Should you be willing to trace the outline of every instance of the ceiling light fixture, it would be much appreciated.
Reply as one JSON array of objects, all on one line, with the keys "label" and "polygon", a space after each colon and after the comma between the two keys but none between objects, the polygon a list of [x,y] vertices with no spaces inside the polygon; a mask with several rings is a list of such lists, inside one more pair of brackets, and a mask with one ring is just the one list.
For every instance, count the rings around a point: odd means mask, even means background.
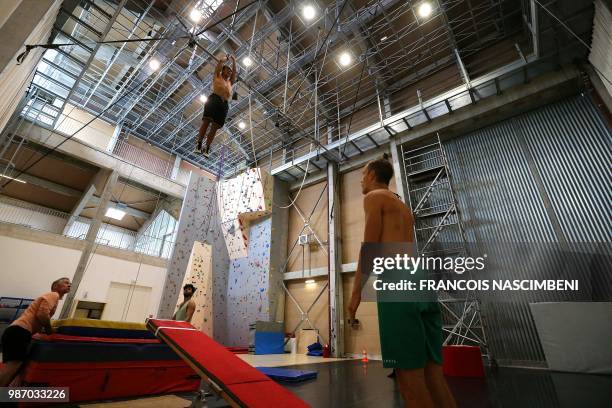
[{"label": "ceiling light fixture", "polygon": [[157,71],[161,66],[161,64],[159,60],[155,58],[152,58],[149,62],[149,66],[153,71]]},{"label": "ceiling light fixture", "polygon": [[244,66],[246,67],[250,67],[253,63],[252,58],[251,60],[250,56],[245,56],[242,61]]},{"label": "ceiling light fixture", "polygon": [[339,56],[339,64],[345,67],[351,64],[352,60],[351,54],[345,51]]},{"label": "ceiling light fixture", "polygon": [[242,130],[243,130],[247,127],[246,126],[245,122],[241,121],[238,123],[238,127]]},{"label": "ceiling light fixture", "polygon": [[0,177],[1,177],[15,181],[21,183],[25,184],[26,182],[26,181],[12,177],[4,175],[0,175]]},{"label": "ceiling light fixture", "polygon": [[199,100],[203,103],[206,103],[208,98],[207,97],[205,94],[202,94],[199,99],[201,99]]},{"label": "ceiling light fixture", "polygon": [[316,10],[315,7],[309,4],[309,5],[304,6],[302,10],[302,14],[305,19],[309,21],[315,18],[316,14]]},{"label": "ceiling light fixture", "polygon": [[202,18],[202,14],[198,9],[194,8],[190,13],[189,17],[194,23],[198,23],[201,19]]},{"label": "ceiling light fixture", "polygon": [[126,214],[126,212],[117,208],[111,207],[109,207],[106,211],[105,216],[116,220],[122,220],[123,218]]},{"label": "ceiling light fixture", "polygon": [[309,279],[304,282],[307,284],[314,284],[315,282],[315,280],[313,279]]},{"label": "ceiling light fixture", "polygon": [[423,18],[426,18],[430,16],[433,10],[432,5],[428,2],[424,2],[419,6],[418,10],[418,14]]}]

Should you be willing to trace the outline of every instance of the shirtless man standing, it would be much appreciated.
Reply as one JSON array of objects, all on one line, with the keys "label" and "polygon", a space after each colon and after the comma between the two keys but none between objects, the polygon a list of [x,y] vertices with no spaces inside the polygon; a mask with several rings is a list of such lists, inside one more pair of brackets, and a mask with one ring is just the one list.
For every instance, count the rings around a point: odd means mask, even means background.
[{"label": "shirtless man standing", "polygon": [[[213,93],[208,98],[205,104],[202,122],[197,138],[195,152],[202,153],[202,143],[203,139],[207,134],[206,145],[203,155],[208,156],[210,147],[219,128],[223,127],[229,110],[229,100],[232,94],[232,87],[236,80],[236,64],[235,57],[227,55],[224,59],[219,60],[214,73],[212,84]],[[232,60],[232,68],[225,66],[224,63],[230,59]]]},{"label": "shirtless man standing", "polygon": [[[384,368],[394,368],[402,397],[406,406],[424,408],[434,407],[455,408],[456,404],[442,373],[442,322],[439,304],[435,302],[382,302],[378,300],[379,329]],[[409,208],[389,188],[389,183],[393,175],[393,167],[385,153],[382,159],[371,161],[364,167],[361,185],[364,196],[365,224],[364,243],[413,243],[413,217]],[[361,300],[361,291],[369,274],[361,274],[361,258],[355,276],[349,310],[349,317],[351,322],[355,320],[355,315]]]}]

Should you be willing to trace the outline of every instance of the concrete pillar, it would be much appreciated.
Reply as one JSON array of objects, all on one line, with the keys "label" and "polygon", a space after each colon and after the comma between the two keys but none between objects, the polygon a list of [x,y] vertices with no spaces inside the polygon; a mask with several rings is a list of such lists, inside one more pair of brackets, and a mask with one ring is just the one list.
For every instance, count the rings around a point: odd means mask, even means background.
[{"label": "concrete pillar", "polygon": [[341,255],[342,251],[340,238],[341,234],[340,229],[341,224],[340,219],[341,215],[340,206],[340,183],[338,183],[339,174],[337,165],[333,163],[328,163],[327,173],[328,183],[328,243],[329,247],[328,258],[329,291],[330,335],[330,352],[333,357],[342,357],[344,354],[344,318],[343,295],[341,271],[342,260]]},{"label": "concrete pillar", "polygon": [[403,163],[403,158],[400,156],[401,154],[398,148],[396,140],[393,137],[390,142],[390,147],[392,159],[392,162],[394,170],[397,193],[402,199],[406,203],[406,194],[405,175]]},{"label": "concrete pillar", "polygon": [[171,178],[172,180],[176,180],[177,177],[179,172],[181,161],[181,157],[178,155],[176,155],[175,158],[174,163],[171,174]]},{"label": "concrete pillar", "polygon": [[[277,206],[273,206],[271,218],[271,231],[270,256],[268,297],[269,305],[269,311],[270,320],[280,322],[284,321],[284,291],[282,287],[282,283],[284,276],[283,266],[286,260],[287,254],[288,228],[288,216],[289,210],[286,208],[280,208]],[[281,205],[286,205],[289,195],[288,184],[274,176],[273,179],[273,201]]]},{"label": "concrete pillar", "polygon": [[94,217],[91,221],[85,240],[85,245],[75,272],[72,282],[72,288],[65,301],[59,318],[68,318],[71,311],[74,300],[80,284],[84,275],[95,245],[98,232],[112,195],[112,191],[116,184],[118,179],[118,172],[113,170],[109,175],[102,190],[101,197]]},{"label": "concrete pillar", "polygon": [[122,123],[118,123],[115,127],[112,137],[111,137],[107,146],[106,151],[110,153],[113,153],[121,132],[122,127]]}]

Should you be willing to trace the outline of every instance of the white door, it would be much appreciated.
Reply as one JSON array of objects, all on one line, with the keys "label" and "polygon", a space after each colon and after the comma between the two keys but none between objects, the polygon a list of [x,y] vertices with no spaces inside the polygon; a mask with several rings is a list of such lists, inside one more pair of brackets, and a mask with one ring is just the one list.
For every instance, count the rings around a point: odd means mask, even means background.
[{"label": "white door", "polygon": [[148,315],[152,287],[126,284],[117,282],[111,282],[107,296],[107,301],[102,316],[102,320],[137,322],[144,322]]}]

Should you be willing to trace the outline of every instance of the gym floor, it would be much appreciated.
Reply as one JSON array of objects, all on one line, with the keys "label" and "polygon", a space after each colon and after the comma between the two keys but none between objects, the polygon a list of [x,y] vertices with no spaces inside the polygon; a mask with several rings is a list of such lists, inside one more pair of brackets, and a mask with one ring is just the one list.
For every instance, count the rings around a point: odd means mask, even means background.
[{"label": "gym floor", "polygon": [[[479,408],[492,407],[496,408],[535,407],[543,408],[574,407],[607,408],[611,406],[612,396],[612,376],[550,372],[546,370],[515,368],[499,368],[495,370],[488,370],[486,379],[448,377],[448,381],[460,407]],[[319,378],[297,384],[289,384],[285,386],[313,407],[321,408],[330,407],[354,408],[371,407],[382,408],[403,407],[399,392],[393,380],[387,377],[391,370],[383,368],[381,361],[371,361],[365,364],[358,360],[338,361],[292,365],[291,369],[316,370]],[[156,407],[184,407],[189,406],[191,395],[165,396],[118,402],[83,405],[89,408]],[[214,401],[209,399],[210,407],[225,407],[224,401]]]}]

